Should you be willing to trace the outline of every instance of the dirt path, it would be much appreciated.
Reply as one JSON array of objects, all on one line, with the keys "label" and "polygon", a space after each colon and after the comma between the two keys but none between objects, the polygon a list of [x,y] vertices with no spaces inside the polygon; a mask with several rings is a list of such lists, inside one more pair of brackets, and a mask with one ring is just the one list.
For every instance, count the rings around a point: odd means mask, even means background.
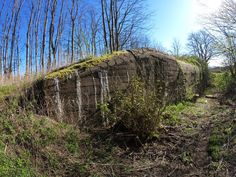
[{"label": "dirt path", "polygon": [[[220,105],[217,99],[201,98],[190,108],[188,108],[182,112],[180,116],[181,122],[179,127],[176,128],[180,131],[175,131],[171,130],[169,134],[175,134],[175,136],[178,136],[181,141],[173,150],[168,152],[168,154],[174,154],[176,158],[168,159],[168,166],[173,170],[168,176],[197,176],[201,177],[208,176],[227,177],[236,176],[235,170],[236,166],[228,161],[227,158],[234,159],[236,158],[235,153],[231,154],[231,150],[229,147],[226,149],[227,146],[230,146],[231,142],[226,140],[225,130],[235,130],[235,124],[233,120],[236,118],[235,110],[232,109],[232,107],[225,105]],[[216,143],[219,147],[219,151],[220,152],[216,151],[220,156],[218,160],[213,160],[209,152],[209,149],[211,145],[212,138],[217,135],[219,135],[219,138]],[[236,148],[235,143],[231,148]],[[235,141],[235,137],[233,137],[231,141]],[[234,136],[232,134],[227,137]],[[166,176],[163,172],[162,176]],[[224,153],[221,157],[221,152]],[[225,142],[219,143],[225,140]]]}]

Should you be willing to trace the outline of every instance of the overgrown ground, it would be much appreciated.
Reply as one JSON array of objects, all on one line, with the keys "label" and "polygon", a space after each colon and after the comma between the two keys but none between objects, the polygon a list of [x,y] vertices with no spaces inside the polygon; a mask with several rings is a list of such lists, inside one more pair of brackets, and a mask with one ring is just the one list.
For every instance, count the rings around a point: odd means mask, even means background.
[{"label": "overgrown ground", "polygon": [[91,147],[90,151],[91,163],[88,168],[99,176],[155,176],[159,177],[166,176],[217,176],[232,177],[236,175],[236,117],[235,108],[228,106],[219,104],[217,100],[213,99],[199,98],[196,103],[192,104],[191,103],[179,105],[173,109],[179,113],[177,120],[180,120],[176,125],[163,127],[162,133],[156,139],[149,142],[143,143],[136,137],[128,134],[120,133],[115,133],[111,134],[107,133],[101,134],[94,137],[90,137]]},{"label": "overgrown ground", "polygon": [[[214,88],[207,92],[208,95],[197,99],[196,103],[192,103],[186,102],[168,107],[164,116],[163,124],[160,129],[160,133],[156,134],[154,138],[147,140],[140,139],[135,135],[126,131],[122,126],[117,126],[112,129],[106,130],[97,130],[90,133],[80,132],[76,126],[56,122],[46,117],[43,117],[33,114],[30,106],[24,109],[20,109],[15,99],[5,100],[1,98],[0,107],[0,176],[80,176],[84,177],[89,176],[115,176],[120,177],[125,176],[141,177],[146,176],[161,177],[168,176],[172,177],[197,176],[232,177],[236,176],[236,110],[235,100],[221,99],[218,89]],[[8,96],[12,91],[5,87],[3,89]]]}]

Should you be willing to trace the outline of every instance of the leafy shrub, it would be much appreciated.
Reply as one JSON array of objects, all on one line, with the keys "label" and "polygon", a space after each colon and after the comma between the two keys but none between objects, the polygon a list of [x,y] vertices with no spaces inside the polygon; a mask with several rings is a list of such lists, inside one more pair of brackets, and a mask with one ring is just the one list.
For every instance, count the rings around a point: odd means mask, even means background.
[{"label": "leafy shrub", "polygon": [[52,128],[48,127],[42,127],[44,128],[39,128],[40,137],[38,139],[39,144],[43,146],[45,146],[49,145],[53,143],[57,140],[58,136],[56,130]]},{"label": "leafy shrub", "polygon": [[[129,87],[125,93],[117,92],[112,101],[114,105],[107,105],[102,109],[106,111],[104,115],[111,119],[116,121],[114,122],[121,122],[125,127],[142,136],[150,135],[156,132],[160,124],[161,118],[161,114],[164,110],[165,106],[164,99],[164,92],[163,94],[165,88],[163,86],[158,89],[154,89],[152,90],[144,87],[144,83],[139,79],[133,79]],[[112,109],[106,109],[109,107],[114,107],[113,111]]]},{"label": "leafy shrub", "polygon": [[230,73],[228,72],[223,72],[221,73],[212,73],[211,77],[211,81],[214,88],[215,86],[218,90],[219,91],[227,91],[233,82],[234,81]]}]

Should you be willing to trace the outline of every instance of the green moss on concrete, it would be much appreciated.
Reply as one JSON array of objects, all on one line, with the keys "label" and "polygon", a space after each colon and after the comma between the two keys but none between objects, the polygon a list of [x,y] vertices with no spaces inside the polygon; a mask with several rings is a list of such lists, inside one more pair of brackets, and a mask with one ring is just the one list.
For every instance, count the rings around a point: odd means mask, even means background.
[{"label": "green moss on concrete", "polygon": [[62,68],[58,70],[56,70],[46,75],[45,79],[52,79],[58,77],[58,78],[62,78],[67,75],[70,74],[75,73],[73,72],[77,69],[86,69],[97,65],[103,62],[111,59],[115,56],[119,56],[117,55],[128,53],[125,51],[120,51],[110,54],[104,55],[100,57],[93,57],[95,58],[89,57],[79,62],[64,68]]}]

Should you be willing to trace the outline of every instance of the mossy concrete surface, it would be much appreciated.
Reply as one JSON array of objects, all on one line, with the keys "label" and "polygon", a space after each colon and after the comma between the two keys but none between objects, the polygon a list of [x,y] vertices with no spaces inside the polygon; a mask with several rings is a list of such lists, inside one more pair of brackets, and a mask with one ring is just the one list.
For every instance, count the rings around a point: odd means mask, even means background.
[{"label": "mossy concrete surface", "polygon": [[111,54],[104,55],[100,57],[89,57],[67,67],[64,67],[56,70],[46,75],[45,79],[52,79],[57,77],[60,78],[66,77],[68,75],[73,73],[77,70],[86,69],[93,67],[105,61],[110,60],[114,57],[127,53],[126,51],[119,51]]}]

